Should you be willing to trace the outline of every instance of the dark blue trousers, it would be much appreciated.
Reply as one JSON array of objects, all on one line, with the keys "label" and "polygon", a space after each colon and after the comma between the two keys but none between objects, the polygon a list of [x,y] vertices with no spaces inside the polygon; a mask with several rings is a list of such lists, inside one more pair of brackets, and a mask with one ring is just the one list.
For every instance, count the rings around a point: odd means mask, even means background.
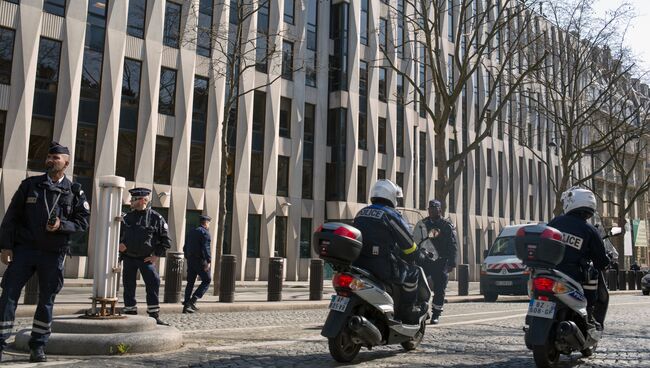
[{"label": "dark blue trousers", "polygon": [[[185,290],[185,302],[189,301],[193,295],[195,298],[200,299],[208,289],[211,282],[211,277],[210,273],[204,270],[203,264],[203,260],[199,258],[189,258],[187,265],[187,282]],[[201,283],[192,296],[192,293],[197,276],[201,278]]]},{"label": "dark blue trousers", "polygon": [[146,292],[147,313],[151,314],[158,313],[160,309],[159,304],[159,294],[160,280],[159,275],[154,265],[150,263],[145,263],[142,259],[125,256],[123,259],[123,283],[124,289],[123,291],[124,307],[123,311],[137,311],[137,302],[135,298],[137,270],[140,272],[145,283]]},{"label": "dark blue trousers", "polygon": [[446,271],[447,260],[444,258],[440,258],[432,262],[428,262],[424,268],[426,275],[431,279],[433,295],[432,306],[432,310],[442,311],[445,297],[445,292],[448,282],[448,274]]},{"label": "dark blue trousers", "polygon": [[55,297],[62,288],[64,280],[64,267],[65,253],[59,252],[48,252],[19,246],[13,251],[14,257],[6,270],[2,279],[2,293],[0,297],[0,350],[6,346],[6,341],[10,336],[13,329],[17,304],[23,288],[36,271],[39,283],[39,293],[38,302],[34,317],[29,345],[32,349],[46,344],[49,338],[52,319],[52,314]]}]

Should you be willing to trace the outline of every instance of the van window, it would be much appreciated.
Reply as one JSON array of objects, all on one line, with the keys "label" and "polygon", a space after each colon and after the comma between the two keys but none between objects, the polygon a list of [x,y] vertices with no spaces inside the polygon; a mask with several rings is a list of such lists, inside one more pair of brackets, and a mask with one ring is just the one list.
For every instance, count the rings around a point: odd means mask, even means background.
[{"label": "van window", "polygon": [[515,241],[514,237],[498,237],[493,245],[490,249],[488,256],[496,256],[515,255]]}]

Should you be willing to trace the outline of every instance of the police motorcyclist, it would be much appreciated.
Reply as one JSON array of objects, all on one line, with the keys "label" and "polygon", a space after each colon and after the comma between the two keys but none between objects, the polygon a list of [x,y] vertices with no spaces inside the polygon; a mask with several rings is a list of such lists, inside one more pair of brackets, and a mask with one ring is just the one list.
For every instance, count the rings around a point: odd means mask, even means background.
[{"label": "police motorcyclist", "polygon": [[434,199],[429,201],[428,211],[429,216],[418,222],[415,227],[414,234],[415,241],[421,249],[432,255],[432,256],[425,258],[421,264],[426,274],[431,280],[433,284],[433,298],[431,324],[437,324],[444,305],[445,291],[448,281],[448,273],[452,271],[456,266],[457,244],[456,230],[451,221],[442,217],[442,205],[440,201]]},{"label": "police motorcyclist", "polygon": [[573,187],[562,194],[561,198],[564,214],[556,217],[550,221],[548,225],[557,229],[562,232],[565,245],[564,258],[556,268],[582,284],[588,304],[589,321],[594,320],[602,326],[607,308],[607,291],[603,281],[599,282],[602,277],[601,273],[608,265],[610,260],[606,253],[603,241],[597,229],[586,221],[593,216],[596,210],[596,199],[594,194],[589,190],[577,187]]},{"label": "police motorcyclist", "polygon": [[370,194],[372,205],[363,208],[356,216],[353,225],[361,231],[363,239],[363,245],[360,256],[352,264],[369,271],[380,280],[391,285],[393,289],[392,295],[394,299],[398,317],[406,321],[416,320],[425,311],[415,305],[417,297],[417,285],[419,269],[412,264],[419,255],[418,249],[410,234],[409,227],[395,207],[399,198],[403,197],[401,188],[389,180],[381,179],[376,182],[372,188]]}]

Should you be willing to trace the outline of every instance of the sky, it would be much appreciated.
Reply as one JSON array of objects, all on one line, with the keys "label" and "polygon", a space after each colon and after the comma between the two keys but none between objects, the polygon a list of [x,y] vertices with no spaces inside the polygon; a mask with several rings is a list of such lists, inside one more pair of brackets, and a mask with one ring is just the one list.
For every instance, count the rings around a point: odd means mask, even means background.
[{"label": "sky", "polygon": [[650,35],[650,0],[596,0],[593,5],[595,10],[601,14],[605,14],[607,10],[613,10],[625,2],[631,4],[634,8],[637,15],[633,20],[626,36],[626,44],[632,48],[642,64],[642,68],[646,70],[650,70],[650,43],[648,39]]}]

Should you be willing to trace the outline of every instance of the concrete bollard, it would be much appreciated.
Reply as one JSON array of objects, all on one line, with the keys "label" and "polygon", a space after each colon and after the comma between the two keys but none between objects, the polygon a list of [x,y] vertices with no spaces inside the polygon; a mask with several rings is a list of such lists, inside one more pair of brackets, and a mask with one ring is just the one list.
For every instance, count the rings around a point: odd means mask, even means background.
[{"label": "concrete bollard", "polygon": [[642,278],[643,278],[645,274],[641,271],[637,271],[635,276],[636,286],[637,290],[642,290]]},{"label": "concrete bollard", "polygon": [[608,288],[610,291],[614,291],[618,290],[618,285],[617,287],[618,280],[618,276],[616,271],[614,270],[608,270],[607,273],[607,280]]},{"label": "concrete bollard", "polygon": [[322,300],[323,296],[323,273],[324,261],[321,259],[311,259],[310,266],[310,276],[309,280],[310,282],[310,295],[309,300]]},{"label": "concrete bollard", "polygon": [[626,282],[627,280],[627,273],[628,272],[619,270],[618,273],[618,284],[619,290],[626,290],[627,288]]},{"label": "concrete bollard", "polygon": [[283,271],[284,259],[279,257],[273,257],[269,259],[268,278],[268,294],[267,301],[282,301],[282,291]]},{"label": "concrete bollard", "polygon": [[175,252],[171,251],[166,254],[164,300],[165,303],[178,303],[181,301],[182,283],[182,274],[184,259],[184,252]]},{"label": "concrete bollard", "polygon": [[632,271],[627,271],[627,278],[628,290],[635,290],[636,288],[636,273],[638,272]]},{"label": "concrete bollard", "polygon": [[31,278],[27,282],[25,287],[24,304],[29,305],[33,305],[37,304],[39,291],[38,274],[34,273]]},{"label": "concrete bollard", "polygon": [[221,260],[220,281],[219,302],[231,303],[234,302],[235,288],[235,278],[237,258],[235,255],[223,254]]},{"label": "concrete bollard", "polygon": [[465,264],[459,264],[458,267],[458,296],[467,296],[469,292],[469,265]]}]

